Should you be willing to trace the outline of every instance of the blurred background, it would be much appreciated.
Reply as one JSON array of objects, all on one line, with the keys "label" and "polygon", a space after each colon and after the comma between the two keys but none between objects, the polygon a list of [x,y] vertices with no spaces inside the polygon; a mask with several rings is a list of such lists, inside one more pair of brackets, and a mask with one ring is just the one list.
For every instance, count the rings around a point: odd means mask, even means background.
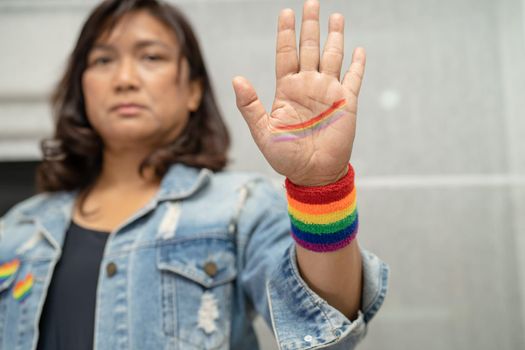
[{"label": "blurred background", "polygon": [[[355,45],[365,46],[368,54],[367,72],[361,94],[357,136],[352,157],[357,176],[360,216],[360,244],[386,261],[391,267],[390,286],[385,303],[370,325],[369,332],[359,349],[496,349],[500,350],[525,349],[525,0],[322,0],[322,46],[326,36],[327,18],[331,12],[341,12],[346,18],[346,71]],[[0,0],[0,201],[0,216],[14,203],[33,194],[33,170],[39,159],[38,141],[52,133],[52,120],[47,100],[51,89],[58,80],[85,16],[98,0]],[[281,8],[290,7],[300,13],[303,1],[293,0],[175,0],[189,17],[198,32],[219,101],[233,136],[231,169],[259,171],[277,178],[258,151],[235,104],[230,78],[243,74],[250,79],[267,107],[271,106],[274,90],[274,53],[277,16]],[[258,318],[256,323],[263,350],[278,349],[268,327]]]}]

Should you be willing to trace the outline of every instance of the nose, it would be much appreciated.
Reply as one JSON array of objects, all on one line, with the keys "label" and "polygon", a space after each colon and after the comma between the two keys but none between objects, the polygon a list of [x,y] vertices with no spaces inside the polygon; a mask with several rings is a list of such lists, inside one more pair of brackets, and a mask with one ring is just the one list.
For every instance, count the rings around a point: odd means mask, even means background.
[{"label": "nose", "polygon": [[132,59],[128,58],[123,58],[118,65],[117,68],[114,79],[114,87],[117,92],[124,92],[130,90],[137,90],[139,86],[139,79],[135,65]]}]

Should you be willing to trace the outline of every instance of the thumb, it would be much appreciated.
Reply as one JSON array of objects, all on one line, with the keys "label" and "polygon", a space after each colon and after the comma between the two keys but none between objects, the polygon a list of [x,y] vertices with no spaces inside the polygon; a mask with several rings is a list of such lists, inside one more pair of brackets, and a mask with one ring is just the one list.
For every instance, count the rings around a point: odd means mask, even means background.
[{"label": "thumb", "polygon": [[257,138],[263,135],[259,135],[262,131],[261,126],[262,126],[267,115],[264,107],[259,99],[255,90],[249,81],[245,77],[237,76],[233,78],[232,84],[236,97],[236,102],[237,106],[247,123],[254,137]]}]

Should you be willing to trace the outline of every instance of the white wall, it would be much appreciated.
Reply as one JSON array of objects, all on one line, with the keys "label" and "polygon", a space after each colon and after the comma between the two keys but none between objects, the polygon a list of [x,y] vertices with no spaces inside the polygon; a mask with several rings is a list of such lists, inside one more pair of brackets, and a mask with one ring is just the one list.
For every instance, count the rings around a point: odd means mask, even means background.
[{"label": "white wall", "polygon": [[[361,224],[359,242],[388,262],[392,269],[390,289],[384,306],[373,322],[361,349],[525,349],[525,111],[525,0],[407,0],[400,2],[385,0],[322,0],[323,27],[329,12],[340,11],[347,17],[347,52],[357,44],[365,46],[369,54],[366,79],[361,95],[357,138],[353,158],[358,177]],[[0,158],[38,158],[37,139],[50,133],[51,123],[45,99],[58,76],[81,23],[89,8],[85,1],[20,1],[2,0],[0,8]],[[230,81],[235,74],[245,75],[253,81],[266,105],[270,106],[274,90],[274,43],[277,13],[283,6],[301,9],[301,0],[187,0],[178,2],[192,20],[199,34],[221,104],[234,138],[232,169],[258,170],[273,175],[256,148],[242,119],[236,109]],[[265,336],[265,349],[276,348]]]}]

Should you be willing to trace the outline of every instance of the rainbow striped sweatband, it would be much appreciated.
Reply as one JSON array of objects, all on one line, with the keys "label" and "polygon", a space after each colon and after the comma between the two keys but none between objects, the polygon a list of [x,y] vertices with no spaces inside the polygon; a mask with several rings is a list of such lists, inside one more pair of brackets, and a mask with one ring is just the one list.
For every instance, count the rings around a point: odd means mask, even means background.
[{"label": "rainbow striped sweatband", "polygon": [[296,124],[273,127],[271,129],[273,136],[273,141],[288,141],[303,138],[327,127],[345,115],[346,99],[341,99],[341,100],[334,102],[331,107],[317,116],[305,122]]},{"label": "rainbow striped sweatband", "polygon": [[358,217],[356,205],[356,196],[354,184],[354,172],[352,167],[349,163],[347,175],[331,185],[311,187],[299,186],[286,179],[285,183],[287,194],[289,215],[291,220],[291,232],[294,239],[299,245],[309,250],[319,252],[328,252],[337,250],[346,246],[356,237],[358,229]]}]

